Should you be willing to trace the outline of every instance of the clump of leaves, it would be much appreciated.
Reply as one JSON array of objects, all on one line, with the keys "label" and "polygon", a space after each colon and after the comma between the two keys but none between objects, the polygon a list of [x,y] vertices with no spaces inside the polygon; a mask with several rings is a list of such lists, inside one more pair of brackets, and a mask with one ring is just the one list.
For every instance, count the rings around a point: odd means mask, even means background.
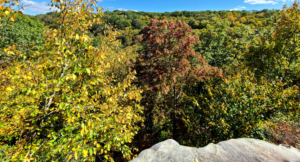
[{"label": "clump of leaves", "polygon": [[264,127],[265,129],[265,139],[276,144],[286,144],[294,147],[300,149],[300,125],[299,121],[295,120],[285,121],[276,120],[275,122],[267,122]]}]

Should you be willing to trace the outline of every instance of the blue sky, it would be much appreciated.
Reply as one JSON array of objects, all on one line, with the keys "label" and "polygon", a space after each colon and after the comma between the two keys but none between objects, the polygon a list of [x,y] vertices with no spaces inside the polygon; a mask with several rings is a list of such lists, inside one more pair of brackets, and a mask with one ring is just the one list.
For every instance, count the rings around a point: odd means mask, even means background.
[{"label": "blue sky", "polygon": [[[101,0],[98,2],[98,6],[102,5],[105,9],[109,9],[111,11],[118,9],[119,10],[129,10],[151,12],[160,12],[185,11],[183,10],[192,11],[203,11],[210,10],[214,11],[225,10],[247,10],[251,11],[251,10],[274,9],[282,9],[284,4],[291,5],[295,0],[152,0],[151,2],[144,0]],[[49,11],[49,6],[47,6],[47,3],[50,3],[50,0],[22,0],[22,2],[25,6],[26,10],[25,14],[34,15],[39,14],[43,14]]]}]

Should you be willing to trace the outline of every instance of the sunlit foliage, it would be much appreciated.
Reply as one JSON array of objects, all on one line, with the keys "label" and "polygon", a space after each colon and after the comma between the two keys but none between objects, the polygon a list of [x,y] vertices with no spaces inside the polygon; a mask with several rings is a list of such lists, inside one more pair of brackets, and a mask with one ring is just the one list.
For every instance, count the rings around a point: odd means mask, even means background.
[{"label": "sunlit foliage", "polygon": [[[131,85],[135,74],[129,71],[120,79],[117,72],[113,72],[112,68],[126,57],[126,53],[120,53],[113,55],[115,51],[111,49],[112,46],[116,47],[120,44],[115,39],[117,32],[109,32],[99,48],[88,45],[90,39],[86,33],[93,23],[99,23],[102,15],[101,8],[97,8],[97,13],[92,13],[97,1],[52,1],[51,5],[61,10],[58,24],[60,24],[59,29],[50,29],[44,36],[45,42],[42,49],[32,54],[31,58],[24,62],[12,61],[1,66],[0,79],[0,92],[1,96],[0,103],[0,134],[1,150],[5,151],[2,160],[15,161],[21,160],[25,161],[34,160],[41,161],[56,160],[60,161],[73,160],[95,160],[95,157],[112,160],[111,151],[120,151],[126,159],[132,156],[131,149],[126,144],[132,141],[133,135],[137,133],[138,127],[134,124],[143,120],[140,115],[142,108],[139,104],[141,90]],[[15,52],[12,48],[8,47],[3,49],[9,55],[17,55],[23,57],[21,52]]]},{"label": "sunlit foliage", "polygon": [[299,147],[299,115],[300,111],[299,94],[300,79],[299,56],[299,26],[300,22],[299,5],[296,1],[291,7],[285,6],[282,10],[240,11],[178,11],[161,13],[125,11],[118,10],[102,12],[100,8],[96,8],[96,0],[53,0],[50,5],[59,11],[34,16],[24,15],[20,12],[25,10],[20,1],[10,0],[0,0],[0,156],[0,160],[13,161],[127,161],[133,158],[135,154],[165,139],[172,138],[181,144],[198,147],[232,138],[248,137],[262,139],[278,144],[282,143]]}]

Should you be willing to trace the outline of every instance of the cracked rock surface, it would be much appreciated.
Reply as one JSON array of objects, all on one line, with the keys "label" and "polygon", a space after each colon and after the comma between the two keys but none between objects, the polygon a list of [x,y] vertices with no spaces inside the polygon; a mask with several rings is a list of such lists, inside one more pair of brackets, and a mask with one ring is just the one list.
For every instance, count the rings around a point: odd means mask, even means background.
[{"label": "cracked rock surface", "polygon": [[226,141],[220,142],[217,144],[212,143],[204,147],[198,148],[183,146],[179,145],[175,140],[169,139],[165,141],[158,143],[154,145],[150,148],[142,151],[135,159],[131,160],[131,162],[258,162],[256,161],[265,162],[300,162],[300,152],[298,149],[291,147],[287,147],[280,145],[278,146],[261,140],[248,138],[241,138],[237,139],[233,139]]}]

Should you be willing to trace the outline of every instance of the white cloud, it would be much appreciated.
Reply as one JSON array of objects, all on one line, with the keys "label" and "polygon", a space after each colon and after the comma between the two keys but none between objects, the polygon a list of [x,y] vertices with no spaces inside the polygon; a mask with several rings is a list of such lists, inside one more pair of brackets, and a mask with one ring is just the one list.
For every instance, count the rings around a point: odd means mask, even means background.
[{"label": "white cloud", "polygon": [[254,4],[252,5],[257,4],[274,4],[272,5],[279,3],[273,0],[245,0],[244,3]]},{"label": "white cloud", "polygon": [[23,6],[24,4],[25,9],[30,11],[44,13],[51,12],[57,10],[59,11],[60,10],[55,7],[52,7],[50,11],[50,7],[52,6],[48,6],[46,2],[41,2],[41,3],[28,0],[23,0],[25,1],[22,1]]},{"label": "white cloud", "polygon": [[105,12],[106,11],[111,11],[109,10],[115,7],[106,7],[108,8],[104,7]]},{"label": "white cloud", "polygon": [[233,9],[230,9],[230,11],[236,10],[240,10],[245,8],[247,8],[243,6],[239,6]]},{"label": "white cloud", "polygon": [[120,8],[119,8],[115,10],[126,11],[132,11],[139,12],[136,10],[131,10]]},{"label": "white cloud", "polygon": [[[46,2],[40,2],[42,3],[32,1],[30,0],[23,0],[22,3],[26,10],[29,11],[43,13],[52,12],[56,10],[61,11],[55,7],[52,7],[50,11],[50,7],[52,6],[48,6]],[[104,0],[99,0],[96,2],[101,2]]]},{"label": "white cloud", "polygon": [[50,9],[49,11],[50,7],[49,5],[48,7],[46,2],[43,2],[41,3],[28,0],[23,0],[22,3],[24,5],[25,9],[30,11],[42,13],[46,13],[48,12],[55,11],[54,7],[52,7],[51,11]]},{"label": "white cloud", "polygon": [[[245,0],[244,3],[248,3],[253,5],[256,4],[273,4],[273,5],[278,3],[279,1],[286,2],[287,0],[249,0]],[[294,0],[289,0],[287,1],[292,1]]]}]

